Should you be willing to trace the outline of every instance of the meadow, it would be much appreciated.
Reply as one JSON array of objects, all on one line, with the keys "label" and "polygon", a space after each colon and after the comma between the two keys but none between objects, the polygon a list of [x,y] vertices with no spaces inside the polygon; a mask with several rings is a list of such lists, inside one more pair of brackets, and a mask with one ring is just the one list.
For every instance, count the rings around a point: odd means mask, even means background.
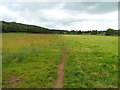
[{"label": "meadow", "polygon": [[66,88],[117,88],[118,86],[118,37],[116,36],[109,36],[87,35],[65,35],[45,34],[41,34],[9,33],[3,33],[2,38],[2,61],[3,67],[2,76],[3,88],[54,88],[54,87],[56,83],[57,76],[57,72],[59,65],[61,62],[61,57],[64,53],[64,63],[65,61],[64,70],[63,87]]},{"label": "meadow", "polygon": [[77,88],[75,87],[82,88],[117,88],[118,86],[118,39],[117,37],[103,36],[94,36],[88,35],[89,36],[80,35],[82,36],[73,35],[70,36],[63,36],[65,37],[67,41],[66,41],[69,46],[66,59],[65,62],[65,68],[64,87]]},{"label": "meadow", "polygon": [[57,45],[59,41],[60,40],[55,40],[58,39],[58,36],[54,35],[48,35],[30,34],[17,34],[11,33],[13,34],[3,34],[3,62],[2,60],[3,66],[3,88],[5,87],[9,88],[11,87],[29,88],[38,88],[43,87],[41,88],[53,87],[57,75],[56,71],[57,72],[58,65],[60,61],[60,54],[61,50],[60,43]]}]

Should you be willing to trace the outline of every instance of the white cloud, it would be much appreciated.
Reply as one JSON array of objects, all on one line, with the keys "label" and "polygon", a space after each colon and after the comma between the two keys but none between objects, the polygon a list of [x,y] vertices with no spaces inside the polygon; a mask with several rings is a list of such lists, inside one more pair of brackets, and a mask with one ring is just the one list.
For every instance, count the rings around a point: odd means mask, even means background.
[{"label": "white cloud", "polygon": [[0,18],[3,19],[8,19],[9,17],[10,21],[12,19],[16,19],[14,18],[18,17],[18,13],[16,12],[11,11],[5,6],[0,6]]},{"label": "white cloud", "polygon": [[118,29],[117,25],[118,27],[118,23],[116,21],[110,22],[106,22],[102,23],[89,21],[84,21],[86,22],[79,22],[73,23],[69,26],[60,25],[62,26],[58,25],[56,27],[60,29],[71,30],[85,30],[83,31],[92,30],[105,30],[109,28],[113,28],[117,30]]},{"label": "white cloud", "polygon": [[79,18],[86,20],[84,19],[89,20],[93,20],[91,21],[95,20],[96,21],[97,19],[98,23],[100,21],[104,21],[102,22],[106,21],[117,20],[118,18],[118,12],[116,11],[114,12],[112,12],[98,15],[94,15],[83,13],[82,13],[75,15],[75,19],[76,18],[80,19]]}]

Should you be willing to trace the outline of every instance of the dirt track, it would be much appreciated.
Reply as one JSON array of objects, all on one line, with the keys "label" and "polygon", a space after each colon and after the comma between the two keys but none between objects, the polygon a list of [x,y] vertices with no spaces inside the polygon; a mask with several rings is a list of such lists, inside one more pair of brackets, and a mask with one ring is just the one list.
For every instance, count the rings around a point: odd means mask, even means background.
[{"label": "dirt track", "polygon": [[54,89],[55,88],[62,88],[63,87],[64,73],[64,66],[66,54],[66,47],[64,45],[63,47],[61,59],[61,63],[59,64],[58,71],[58,75]]}]

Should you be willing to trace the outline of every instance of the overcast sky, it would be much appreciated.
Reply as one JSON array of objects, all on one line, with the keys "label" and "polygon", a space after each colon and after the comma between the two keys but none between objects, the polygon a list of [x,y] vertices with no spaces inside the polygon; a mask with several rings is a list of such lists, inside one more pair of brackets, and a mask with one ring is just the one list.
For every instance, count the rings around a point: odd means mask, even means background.
[{"label": "overcast sky", "polygon": [[118,29],[118,3],[116,2],[76,2],[36,2],[21,2],[13,3],[15,2],[7,3],[9,2],[3,3],[1,1],[0,6],[0,20],[9,21],[9,22],[14,21],[19,23],[30,24],[44,27],[52,29],[56,29],[73,30],[105,30],[109,28]]}]

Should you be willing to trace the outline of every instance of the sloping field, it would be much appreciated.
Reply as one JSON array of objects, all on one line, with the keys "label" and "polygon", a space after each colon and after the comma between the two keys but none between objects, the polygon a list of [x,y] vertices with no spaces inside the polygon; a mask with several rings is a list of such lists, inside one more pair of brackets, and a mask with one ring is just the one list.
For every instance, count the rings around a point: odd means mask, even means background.
[{"label": "sloping field", "polygon": [[[10,87],[19,88],[54,88],[54,87],[58,88],[58,86],[66,88],[106,88],[110,87],[113,88],[117,88],[118,86],[118,38],[113,36],[109,36],[81,35],[60,35],[38,34],[30,34],[18,33],[20,34],[12,33],[4,33],[3,36],[3,45],[2,50],[3,57],[2,61],[3,65],[3,88],[12,88]],[[59,70],[63,70],[63,72],[61,71],[57,71]],[[61,76],[57,75],[59,74],[63,75]],[[61,64],[63,63],[64,65]],[[58,68],[63,68],[61,69]]]}]

